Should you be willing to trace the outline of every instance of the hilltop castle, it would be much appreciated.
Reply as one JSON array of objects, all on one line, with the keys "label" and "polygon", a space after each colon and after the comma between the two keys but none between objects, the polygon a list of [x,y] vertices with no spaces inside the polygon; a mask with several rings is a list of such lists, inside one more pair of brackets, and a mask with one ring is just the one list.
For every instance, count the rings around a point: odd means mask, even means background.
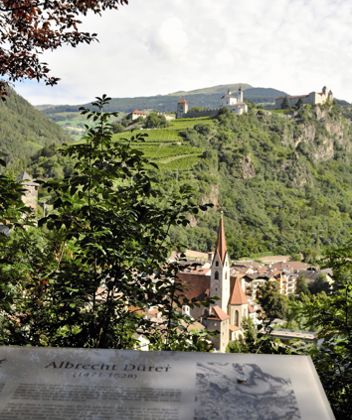
[{"label": "hilltop castle", "polygon": [[314,106],[316,105],[320,105],[334,101],[333,100],[333,94],[331,90],[327,91],[326,85],[324,86],[321,92],[312,92],[308,94],[304,95],[296,96],[282,96],[275,99],[275,108],[282,108],[284,101],[287,100],[287,105],[291,107],[296,105],[299,103],[305,104],[309,104]]},{"label": "hilltop castle", "polygon": [[223,106],[229,109],[235,113],[239,115],[241,115],[248,112],[248,107],[243,98],[243,91],[241,87],[240,87],[237,92],[231,92],[229,89],[227,92],[221,99],[223,100]]}]

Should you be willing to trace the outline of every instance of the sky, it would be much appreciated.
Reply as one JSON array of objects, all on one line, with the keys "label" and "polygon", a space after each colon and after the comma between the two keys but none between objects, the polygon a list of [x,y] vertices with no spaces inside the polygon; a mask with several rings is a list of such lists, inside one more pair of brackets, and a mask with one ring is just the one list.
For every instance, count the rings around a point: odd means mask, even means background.
[{"label": "sky", "polygon": [[72,48],[67,47],[45,54],[42,58],[48,63],[53,75],[61,78],[56,88],[33,82],[16,83],[16,90],[33,104],[80,104],[85,103],[104,93],[114,97],[148,96],[207,87],[221,84],[246,83],[256,87],[272,87],[294,95],[318,91],[325,85],[333,91],[335,97],[352,102],[352,0],[129,0],[129,5],[99,16],[91,15],[84,20],[82,29],[98,33],[99,43]]}]

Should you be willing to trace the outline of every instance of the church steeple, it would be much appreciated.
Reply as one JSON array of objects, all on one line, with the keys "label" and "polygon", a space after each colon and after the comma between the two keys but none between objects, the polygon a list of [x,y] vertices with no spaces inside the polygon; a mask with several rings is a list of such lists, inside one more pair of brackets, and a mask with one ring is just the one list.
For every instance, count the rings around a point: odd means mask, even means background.
[{"label": "church steeple", "polygon": [[210,295],[212,297],[216,297],[216,304],[225,312],[227,312],[230,296],[230,266],[226,243],[223,215],[221,212],[218,230],[216,246],[211,268]]},{"label": "church steeple", "polygon": [[223,212],[221,212],[221,216],[220,218],[218,230],[216,247],[215,251],[214,258],[218,255],[219,258],[223,265],[224,263],[227,252],[227,248],[225,234],[224,223],[223,216]]}]

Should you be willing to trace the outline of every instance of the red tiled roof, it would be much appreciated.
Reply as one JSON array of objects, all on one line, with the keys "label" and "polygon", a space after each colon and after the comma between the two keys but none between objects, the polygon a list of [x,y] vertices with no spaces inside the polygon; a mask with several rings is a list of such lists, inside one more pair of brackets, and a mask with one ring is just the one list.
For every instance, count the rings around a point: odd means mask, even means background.
[{"label": "red tiled roof", "polygon": [[230,318],[228,314],[227,314],[218,306],[212,306],[211,309],[211,313],[209,317],[210,318],[215,318],[220,320],[221,322]]},{"label": "red tiled roof", "polygon": [[248,303],[247,298],[243,290],[242,291],[241,283],[240,279],[235,279],[235,281],[232,293],[230,300],[230,304],[235,305],[239,305]]},{"label": "red tiled roof", "polygon": [[145,115],[146,113],[140,110],[136,109],[132,111],[132,114]]},{"label": "red tiled roof", "polygon": [[290,261],[283,263],[284,262],[279,262],[271,265],[272,272],[273,271],[279,271],[281,272],[285,270],[292,271],[303,271],[308,269],[308,268],[312,266],[308,264],[303,262],[297,261]]},{"label": "red tiled roof", "polygon": [[178,103],[181,104],[187,104],[187,100],[186,102],[185,97],[184,99],[183,97],[179,99]]},{"label": "red tiled roof", "polygon": [[219,257],[223,264],[227,253],[227,248],[225,234],[223,216],[221,215],[220,221],[219,223],[217,240],[215,252],[215,256],[217,253]]},{"label": "red tiled roof", "polygon": [[210,276],[203,274],[194,274],[191,272],[181,272],[177,274],[177,278],[181,283],[184,295],[189,299],[196,298],[206,297],[209,293],[210,285]]}]

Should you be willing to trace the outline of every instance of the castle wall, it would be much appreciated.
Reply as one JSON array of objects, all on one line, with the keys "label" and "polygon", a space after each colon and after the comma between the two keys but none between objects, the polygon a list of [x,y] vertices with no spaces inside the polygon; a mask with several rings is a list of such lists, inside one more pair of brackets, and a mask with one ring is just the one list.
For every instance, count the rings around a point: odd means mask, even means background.
[{"label": "castle wall", "polygon": [[243,103],[239,103],[234,106],[228,107],[230,110],[238,115],[241,115],[248,112],[248,108],[247,104]]},{"label": "castle wall", "polygon": [[214,117],[218,114],[219,110],[217,108],[216,110],[212,110],[196,111],[190,111],[182,115],[182,118],[189,118],[210,117]]},{"label": "castle wall", "polygon": [[294,96],[280,97],[275,99],[275,108],[281,108],[284,101],[287,99],[289,106],[294,107],[300,99],[304,104],[315,105],[321,105],[333,99],[332,91],[327,92],[325,86],[322,92],[312,92],[306,95],[298,96]]},{"label": "castle wall", "polygon": [[304,96],[280,97],[275,99],[275,108],[281,108],[284,101],[287,99],[288,105],[291,107],[297,106],[296,105],[299,100],[300,100],[305,104],[313,104],[313,101],[311,97],[308,96],[310,95],[308,95]]}]

